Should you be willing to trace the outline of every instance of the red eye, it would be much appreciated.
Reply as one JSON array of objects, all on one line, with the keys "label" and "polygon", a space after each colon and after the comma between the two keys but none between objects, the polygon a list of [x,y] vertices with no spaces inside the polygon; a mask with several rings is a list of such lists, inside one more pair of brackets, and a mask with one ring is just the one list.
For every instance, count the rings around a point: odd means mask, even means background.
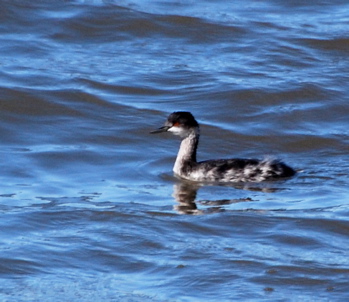
[{"label": "red eye", "polygon": [[178,122],[176,122],[172,125],[175,127],[179,127],[180,125],[180,123]]}]

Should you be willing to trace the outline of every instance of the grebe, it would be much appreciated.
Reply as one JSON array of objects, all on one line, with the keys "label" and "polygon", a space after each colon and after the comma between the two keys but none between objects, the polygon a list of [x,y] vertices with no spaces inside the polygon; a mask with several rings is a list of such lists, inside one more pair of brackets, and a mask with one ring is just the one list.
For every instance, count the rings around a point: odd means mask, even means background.
[{"label": "grebe", "polygon": [[180,136],[182,140],[180,146],[179,151],[173,169],[174,173],[181,178],[192,181],[201,182],[259,182],[263,181],[289,177],[295,175],[296,171],[279,160],[269,159],[262,160],[250,159],[227,159],[209,160],[197,162],[196,157],[197,149],[199,141],[200,131],[198,123],[190,112],[173,112],[167,119],[164,126],[149,133],[171,132],[174,134]]}]

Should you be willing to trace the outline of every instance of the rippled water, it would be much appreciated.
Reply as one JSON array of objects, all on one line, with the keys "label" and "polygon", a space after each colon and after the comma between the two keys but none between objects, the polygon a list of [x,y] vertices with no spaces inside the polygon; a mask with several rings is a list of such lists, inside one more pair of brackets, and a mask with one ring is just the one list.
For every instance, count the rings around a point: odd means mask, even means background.
[{"label": "rippled water", "polygon": [[[0,246],[0,301],[346,301],[349,293],[349,176],[349,109],[348,100],[349,4],[345,1],[247,1],[230,4],[226,1],[36,1],[16,1],[2,1],[0,13],[0,131],[1,137]],[[203,126],[198,159],[229,157],[252,157],[277,156],[300,171],[296,177],[282,182],[225,186],[195,186],[176,179],[171,172],[179,141],[169,135],[150,136],[149,131],[163,124],[168,114],[176,110],[190,110]]]}]

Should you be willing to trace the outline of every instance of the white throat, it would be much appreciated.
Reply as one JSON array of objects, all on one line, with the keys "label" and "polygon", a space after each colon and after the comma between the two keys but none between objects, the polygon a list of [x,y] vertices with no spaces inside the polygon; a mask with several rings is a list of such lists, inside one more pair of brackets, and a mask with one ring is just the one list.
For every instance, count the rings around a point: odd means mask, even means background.
[{"label": "white throat", "polygon": [[[200,134],[199,129],[200,128],[195,128],[195,129],[179,131],[175,133],[181,136],[184,137],[181,142],[180,146],[175,163],[173,169],[174,173],[178,175],[182,176],[184,164],[190,162],[195,163],[196,161],[196,153]],[[184,135],[185,132],[185,137]]]}]

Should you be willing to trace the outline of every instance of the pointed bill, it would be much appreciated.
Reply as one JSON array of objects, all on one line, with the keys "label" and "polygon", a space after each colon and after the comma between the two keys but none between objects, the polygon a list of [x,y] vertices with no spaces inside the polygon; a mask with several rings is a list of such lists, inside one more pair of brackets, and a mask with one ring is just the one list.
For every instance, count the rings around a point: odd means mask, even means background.
[{"label": "pointed bill", "polygon": [[150,132],[151,134],[155,134],[165,132],[166,132],[172,127],[166,126],[162,126],[164,127],[161,127],[157,129]]}]

